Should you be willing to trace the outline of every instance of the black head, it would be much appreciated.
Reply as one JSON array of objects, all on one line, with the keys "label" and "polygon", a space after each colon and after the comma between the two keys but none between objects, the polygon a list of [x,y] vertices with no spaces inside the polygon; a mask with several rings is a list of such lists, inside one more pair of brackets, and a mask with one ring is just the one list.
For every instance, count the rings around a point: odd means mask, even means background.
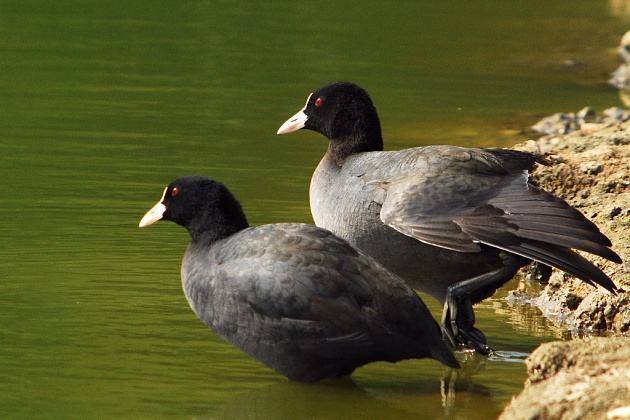
[{"label": "black head", "polygon": [[343,154],[342,158],[354,153],[379,150],[383,150],[380,122],[375,108],[367,92],[359,86],[349,82],[336,82],[321,88],[310,94],[304,107],[282,125],[277,134],[286,134],[304,128],[319,132],[325,136],[331,141],[332,151]]},{"label": "black head", "polygon": [[148,226],[160,220],[167,220],[172,221],[186,228],[195,241],[207,236],[211,242],[221,239],[247,227],[247,221],[239,202],[223,184],[202,176],[187,176],[175,180],[165,188],[162,197],[144,216],[140,222],[139,227]]}]

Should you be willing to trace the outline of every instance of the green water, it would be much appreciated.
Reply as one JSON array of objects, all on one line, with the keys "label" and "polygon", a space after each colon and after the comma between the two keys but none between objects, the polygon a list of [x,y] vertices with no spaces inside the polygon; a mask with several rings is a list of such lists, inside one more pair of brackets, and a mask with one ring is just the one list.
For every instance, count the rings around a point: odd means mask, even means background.
[{"label": "green water", "polygon": [[[158,199],[164,185],[177,176],[200,172],[226,182],[240,198],[252,224],[310,220],[307,197],[308,178],[327,145],[317,134],[304,132],[281,138],[274,134],[279,125],[301,106],[310,90],[337,79],[353,80],[370,90],[380,112],[388,148],[437,143],[472,145],[511,145],[526,138],[518,132],[546,113],[576,110],[588,104],[600,109],[618,104],[617,94],[603,82],[616,65],[613,48],[628,25],[628,18],[615,14],[614,1],[557,1],[397,2],[395,8],[379,1],[205,2],[57,2],[0,0],[0,234],[3,244],[0,250],[0,418],[493,418],[518,390],[526,376],[520,355],[557,335],[534,310],[509,306],[503,298],[509,287],[477,308],[478,323],[504,357],[493,361],[472,356],[456,379],[434,361],[409,361],[394,365],[379,363],[358,370],[351,381],[335,381],[309,386],[291,383],[218,339],[193,316],[179,287],[179,263],[188,238],[184,230],[166,222],[142,231],[136,227],[141,215]],[[566,59],[582,63],[571,68],[562,64]],[[425,299],[438,314],[434,301]]]}]

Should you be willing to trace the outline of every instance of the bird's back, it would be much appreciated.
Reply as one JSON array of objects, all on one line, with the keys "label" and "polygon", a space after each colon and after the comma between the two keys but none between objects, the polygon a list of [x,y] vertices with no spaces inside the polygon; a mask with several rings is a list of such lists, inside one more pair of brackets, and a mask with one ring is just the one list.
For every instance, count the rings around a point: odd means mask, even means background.
[{"label": "bird's back", "polygon": [[441,340],[440,330],[422,301],[399,279],[372,260],[329,232],[309,225],[293,224],[279,224],[247,229],[213,245],[210,250],[197,249],[193,243],[187,250],[182,269],[182,277],[185,293],[193,309],[200,319],[223,337],[249,354],[292,379],[308,381],[350,373],[357,367],[375,360],[395,361],[412,357],[432,357],[454,366],[452,355]]}]

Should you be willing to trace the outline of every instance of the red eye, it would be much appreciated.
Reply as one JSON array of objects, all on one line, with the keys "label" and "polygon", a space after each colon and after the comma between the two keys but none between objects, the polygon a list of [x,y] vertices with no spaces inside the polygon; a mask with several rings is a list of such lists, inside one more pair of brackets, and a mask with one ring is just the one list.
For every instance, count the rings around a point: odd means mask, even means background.
[{"label": "red eye", "polygon": [[315,107],[319,107],[324,104],[324,99],[323,99],[320,97],[318,97],[315,101],[314,103]]},{"label": "red eye", "polygon": [[171,192],[171,197],[176,197],[179,193],[179,189],[177,187],[173,187],[172,191]]}]

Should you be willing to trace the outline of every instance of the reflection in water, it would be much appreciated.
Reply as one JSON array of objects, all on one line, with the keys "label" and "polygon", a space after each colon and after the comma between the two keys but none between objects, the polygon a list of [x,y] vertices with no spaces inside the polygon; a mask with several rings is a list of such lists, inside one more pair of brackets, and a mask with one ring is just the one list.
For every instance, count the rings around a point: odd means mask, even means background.
[{"label": "reflection in water", "polygon": [[569,331],[565,322],[556,315],[547,311],[543,312],[537,305],[535,297],[540,295],[544,285],[533,280],[527,280],[522,277],[517,277],[518,285],[514,290],[509,292],[505,299],[503,299],[501,304],[497,305],[497,312],[505,315],[510,319],[510,323],[520,326],[524,331],[533,336],[548,336],[551,331],[556,338],[563,339],[569,339],[580,335],[575,331]]},{"label": "reflection in water", "polygon": [[229,418],[240,419],[259,418],[261,413],[265,413],[265,418],[282,419],[305,418],[412,418],[448,418],[454,415],[472,415],[482,400],[491,404],[492,390],[474,381],[475,372],[482,370],[486,362],[483,357],[470,357],[464,363],[462,371],[450,370],[439,379],[416,380],[405,385],[403,393],[407,396],[401,400],[399,386],[395,384],[386,386],[357,382],[350,378],[329,380],[314,384],[305,384],[283,381],[258,389],[238,394],[217,410],[194,418],[199,419],[218,419]]},{"label": "reflection in water", "polygon": [[[505,317],[506,321],[515,329],[523,333],[533,337],[548,337],[550,329],[555,330],[557,338],[562,338],[553,327],[553,323],[546,318],[539,309],[532,305],[528,300],[516,298],[518,296],[538,295],[542,289],[543,285],[535,280],[525,280],[520,274],[511,281],[508,286],[501,289],[487,303],[492,309],[494,313]],[[511,352],[519,359],[518,352],[508,351],[502,353],[506,358]],[[499,357],[499,353],[495,352],[495,357]]]},{"label": "reflection in water", "polygon": [[346,416],[351,413],[351,418],[414,418],[413,412],[395,406],[387,401],[375,397],[365,390],[355,384],[351,379],[330,380],[315,384],[303,384],[295,382],[283,381],[255,390],[236,395],[217,411],[198,418],[229,419],[247,419],[260,418],[260,413],[265,413],[264,418],[275,419],[320,418],[337,418]]},{"label": "reflection in water", "polygon": [[459,354],[465,357],[459,359],[461,366],[461,370],[451,370],[441,378],[440,385],[440,391],[445,414],[448,416],[454,412],[469,408],[471,404],[476,404],[481,400],[490,399],[491,391],[485,386],[475,382],[474,377],[485,369],[487,359],[483,356],[479,355],[474,352],[467,351]]}]

